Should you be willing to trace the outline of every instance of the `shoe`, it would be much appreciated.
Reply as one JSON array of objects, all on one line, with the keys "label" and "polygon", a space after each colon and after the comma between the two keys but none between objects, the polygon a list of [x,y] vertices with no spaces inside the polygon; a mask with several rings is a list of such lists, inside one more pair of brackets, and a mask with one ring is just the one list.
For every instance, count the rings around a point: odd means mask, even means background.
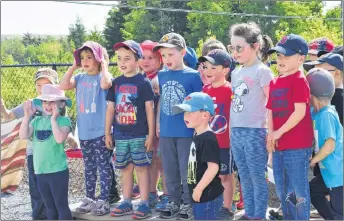
[{"label": "shoe", "polygon": [[159,197],[157,193],[149,193],[149,206],[150,208],[154,208],[157,204],[159,201]]},{"label": "shoe", "polygon": [[224,207],[223,206],[220,210],[219,215],[219,219],[222,220],[233,220],[234,216],[234,213],[232,212],[228,209]]},{"label": "shoe", "polygon": [[78,207],[76,208],[76,212],[81,213],[87,213],[91,212],[91,210],[95,208],[96,204],[95,204],[94,200],[93,200],[90,198],[87,197],[83,199],[82,204]]},{"label": "shoe", "polygon": [[113,211],[111,211],[110,216],[117,217],[126,215],[134,213],[133,212],[133,207],[131,203],[125,202],[123,201],[120,205],[113,209]]},{"label": "shoe", "polygon": [[147,204],[139,204],[137,210],[135,210],[132,216],[132,218],[138,220],[145,219],[151,216],[152,214],[152,212],[150,208]]},{"label": "shoe", "polygon": [[189,220],[193,219],[194,215],[193,217],[193,210],[191,204],[181,204],[179,213],[177,219],[178,220]]},{"label": "shoe", "polygon": [[240,197],[239,202],[235,205],[237,205],[237,209],[240,210],[244,209],[244,203],[242,194],[241,185],[240,186]]},{"label": "shoe", "polygon": [[132,194],[132,199],[136,199],[140,198],[140,190],[138,185],[136,185],[133,187]]},{"label": "shoe", "polygon": [[168,197],[167,195],[163,195],[160,197],[160,201],[156,204],[155,209],[155,210],[160,212],[164,210],[165,209],[168,202]]},{"label": "shoe", "polygon": [[180,209],[180,208],[181,207],[173,202],[168,202],[165,209],[160,212],[160,218],[170,219],[171,218],[175,217],[178,213]]},{"label": "shoe", "polygon": [[232,203],[231,212],[234,213],[237,211],[237,207],[235,202],[233,201]]},{"label": "shoe", "polygon": [[121,198],[118,194],[114,194],[116,195],[109,196],[109,202],[110,206],[112,204],[114,204],[120,201],[121,199]]},{"label": "shoe", "polygon": [[102,216],[109,213],[110,211],[110,205],[108,201],[100,200],[98,200],[95,205],[95,209],[94,207],[91,211],[91,214],[95,216]]},{"label": "shoe", "polygon": [[243,215],[236,220],[250,220],[245,214]]}]

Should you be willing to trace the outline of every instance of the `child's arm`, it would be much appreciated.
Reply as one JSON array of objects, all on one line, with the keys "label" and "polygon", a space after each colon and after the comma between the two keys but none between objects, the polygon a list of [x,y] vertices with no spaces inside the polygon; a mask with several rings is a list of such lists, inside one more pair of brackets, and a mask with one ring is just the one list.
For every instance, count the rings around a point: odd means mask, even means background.
[{"label": "child's arm", "polygon": [[104,58],[101,64],[101,69],[102,67],[101,74],[100,87],[105,90],[110,88],[112,84],[112,79],[111,79],[112,77],[110,73],[108,71],[108,65],[106,60]]},{"label": "child's arm", "polygon": [[157,108],[156,124],[156,136],[159,137],[160,137],[160,97],[159,100],[156,108]]},{"label": "child's arm", "polygon": [[315,166],[315,164],[326,158],[329,155],[335,150],[335,140],[331,138],[330,138],[326,140],[322,148],[320,148],[319,152],[314,156],[313,157],[310,163],[310,166],[313,167]]},{"label": "child's arm", "polygon": [[110,101],[108,101],[108,103],[106,111],[105,131],[105,139],[106,147],[111,150],[113,149],[113,138],[111,132],[111,127],[114,119],[115,111],[115,103]]},{"label": "child's arm", "polygon": [[145,107],[147,119],[149,132],[148,131],[148,136],[145,142],[146,150],[147,152],[152,150],[153,141],[154,137],[155,129],[154,110],[154,101],[152,100],[150,101],[146,101],[145,103]]},{"label": "child's arm", "polygon": [[274,131],[273,128],[273,123],[272,110],[269,110],[268,108],[268,131],[266,143],[267,150],[270,154],[271,153],[275,151],[274,146],[275,146],[275,142],[272,138],[272,132]]},{"label": "child's arm", "polygon": [[73,65],[69,68],[62,78],[59,85],[62,90],[70,90],[75,88],[76,87],[76,83],[74,78],[73,75],[74,71],[79,67],[76,64],[76,63],[75,59]]},{"label": "child's arm", "polygon": [[268,100],[269,96],[269,85],[268,85],[266,86],[265,86],[262,88],[264,93]]},{"label": "child's arm", "polygon": [[20,127],[19,135],[20,139],[27,139],[31,137],[33,133],[33,127],[30,125],[29,124],[31,118],[35,112],[35,108],[33,108],[33,104],[32,101],[28,100],[29,101],[24,102],[24,117]]},{"label": "child's arm", "polygon": [[207,162],[208,167],[204,174],[203,174],[202,178],[195,188],[193,192],[193,196],[192,196],[195,202],[200,202],[200,199],[204,189],[207,187],[214,178],[216,175],[219,169],[219,165],[215,163],[211,162]]},{"label": "child's arm", "polygon": [[53,104],[53,112],[51,118],[51,122],[52,132],[57,143],[60,144],[64,142],[67,138],[71,130],[70,126],[62,126],[60,127],[57,122],[57,118],[59,117],[59,112],[58,108],[56,104]]},{"label": "child's arm", "polygon": [[272,139],[275,140],[279,139],[283,134],[287,132],[293,128],[303,119],[306,114],[306,103],[295,103],[294,106],[294,111],[290,116],[286,122],[277,130],[272,132],[271,135]]}]

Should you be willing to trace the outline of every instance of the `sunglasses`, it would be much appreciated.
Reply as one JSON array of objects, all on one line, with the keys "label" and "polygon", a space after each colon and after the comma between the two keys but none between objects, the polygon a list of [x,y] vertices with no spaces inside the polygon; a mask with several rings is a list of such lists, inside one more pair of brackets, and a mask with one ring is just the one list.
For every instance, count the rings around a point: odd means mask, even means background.
[{"label": "sunglasses", "polygon": [[243,51],[245,47],[245,46],[250,45],[254,45],[249,43],[248,44],[242,45],[232,46],[234,45],[228,45],[227,48],[230,53],[234,53],[236,51],[238,53],[244,52]]}]

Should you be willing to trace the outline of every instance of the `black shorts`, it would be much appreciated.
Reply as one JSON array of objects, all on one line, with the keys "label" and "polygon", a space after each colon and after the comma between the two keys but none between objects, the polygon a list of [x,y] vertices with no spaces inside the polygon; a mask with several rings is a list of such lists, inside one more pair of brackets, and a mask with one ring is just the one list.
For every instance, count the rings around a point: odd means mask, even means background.
[{"label": "black shorts", "polygon": [[229,148],[220,148],[220,175],[228,175],[233,173],[234,172],[233,167],[234,169],[234,160],[231,149]]}]

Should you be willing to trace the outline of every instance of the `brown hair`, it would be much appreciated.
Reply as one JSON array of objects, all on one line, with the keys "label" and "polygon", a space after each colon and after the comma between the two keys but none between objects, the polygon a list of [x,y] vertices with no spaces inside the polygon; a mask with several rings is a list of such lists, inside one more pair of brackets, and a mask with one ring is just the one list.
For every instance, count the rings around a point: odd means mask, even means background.
[{"label": "brown hair", "polygon": [[210,51],[214,49],[220,49],[226,51],[227,51],[226,48],[222,42],[215,39],[216,38],[210,37],[212,38],[207,39],[203,46],[202,51],[202,56],[206,56],[208,53]]}]

